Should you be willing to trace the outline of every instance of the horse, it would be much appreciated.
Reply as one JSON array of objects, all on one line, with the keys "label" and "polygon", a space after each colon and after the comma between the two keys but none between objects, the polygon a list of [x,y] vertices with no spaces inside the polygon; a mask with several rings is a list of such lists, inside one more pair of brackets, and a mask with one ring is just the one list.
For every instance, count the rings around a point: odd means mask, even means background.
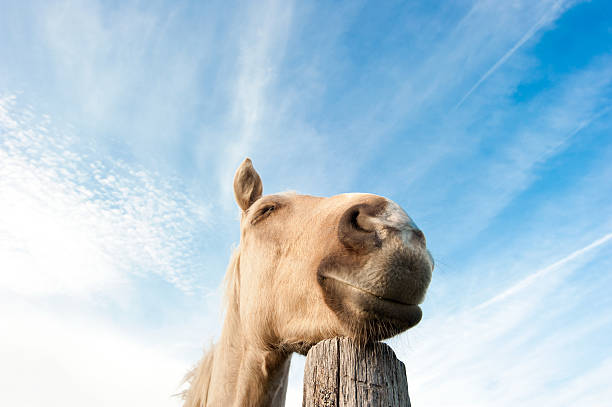
[{"label": "horse", "polygon": [[400,206],[389,199],[372,194],[350,193],[327,197],[317,197],[290,192],[263,195],[262,180],[247,157],[237,169],[233,184],[235,199],[241,211],[239,244],[232,254],[225,276],[225,314],[220,337],[186,378],[190,387],[183,393],[184,407],[235,406],[284,406],[291,353],[304,354],[319,341],[338,336],[349,337],[361,343],[386,339],[415,326],[422,318],[421,304],[431,280],[434,262],[427,248],[424,234]]}]

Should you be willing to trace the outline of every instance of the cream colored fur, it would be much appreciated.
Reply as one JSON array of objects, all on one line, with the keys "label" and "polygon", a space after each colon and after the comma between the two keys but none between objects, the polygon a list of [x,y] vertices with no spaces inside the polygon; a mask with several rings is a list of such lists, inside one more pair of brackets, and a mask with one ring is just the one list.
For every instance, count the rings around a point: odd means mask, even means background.
[{"label": "cream colored fur", "polygon": [[[338,312],[330,309],[332,299],[325,297],[317,278],[317,270],[324,259],[336,253],[342,254],[347,251],[338,238],[338,224],[347,210],[357,204],[386,204],[384,198],[369,194],[347,194],[326,198],[322,198],[291,193],[262,196],[262,183],[248,158],[238,169],[234,182],[235,199],[242,210],[240,226],[241,235],[239,246],[232,255],[225,278],[225,313],[222,331],[218,342],[209,349],[200,362],[188,375],[189,389],[183,393],[186,407],[239,407],[280,406],[284,404],[291,352],[303,353],[319,341],[336,336],[347,336],[368,340],[371,334],[380,339],[398,333],[389,331],[383,320],[379,323],[367,312],[347,303],[354,318],[348,323],[340,318]],[[362,274],[372,282],[382,281],[393,286],[392,277],[398,270],[389,270],[382,266]],[[356,255],[350,258],[363,265],[383,262],[373,255],[365,254],[361,258]],[[396,245],[404,245],[398,237]],[[361,285],[368,286],[368,280]]]}]

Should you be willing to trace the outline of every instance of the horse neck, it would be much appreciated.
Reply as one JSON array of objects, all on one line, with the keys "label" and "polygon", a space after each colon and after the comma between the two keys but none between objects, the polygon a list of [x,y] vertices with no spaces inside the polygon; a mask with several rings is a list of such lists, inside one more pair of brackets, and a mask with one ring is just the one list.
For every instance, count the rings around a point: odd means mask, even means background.
[{"label": "horse neck", "polygon": [[219,341],[212,351],[213,357],[205,406],[247,406],[251,407],[266,406],[280,407],[284,406],[290,360],[290,353],[279,350],[270,350],[246,338],[241,328],[237,307],[230,307],[227,311],[222,333]]}]

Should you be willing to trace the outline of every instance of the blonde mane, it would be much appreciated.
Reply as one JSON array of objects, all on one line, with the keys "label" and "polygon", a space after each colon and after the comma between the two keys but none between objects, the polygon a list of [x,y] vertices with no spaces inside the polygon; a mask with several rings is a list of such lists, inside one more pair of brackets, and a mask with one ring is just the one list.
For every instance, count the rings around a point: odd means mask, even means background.
[{"label": "blonde mane", "polygon": [[226,314],[231,309],[237,309],[239,305],[240,287],[240,247],[233,249],[223,282],[224,287],[223,302],[223,307]]},{"label": "blonde mane", "polygon": [[[181,397],[185,400],[184,407],[197,407],[206,406],[212,370],[214,363],[215,346],[213,343],[205,354],[202,359],[188,372],[183,380],[182,384],[188,384],[188,389],[180,393]],[[223,283],[224,287],[223,304],[224,312],[227,316],[229,310],[237,310],[239,306],[239,292],[240,272],[239,267],[240,251],[239,247],[233,250],[226,272]],[[237,313],[231,313],[230,314],[237,315]]]}]

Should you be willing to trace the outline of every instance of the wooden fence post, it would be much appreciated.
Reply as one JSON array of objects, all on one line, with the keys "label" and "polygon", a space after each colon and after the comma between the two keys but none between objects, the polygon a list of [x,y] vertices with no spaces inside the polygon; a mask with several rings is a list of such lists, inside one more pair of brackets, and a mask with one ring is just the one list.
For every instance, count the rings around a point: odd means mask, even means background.
[{"label": "wooden fence post", "polygon": [[405,406],[410,407],[408,388],[404,364],[396,358],[395,353],[388,345],[378,342],[360,346],[348,338],[333,338],[321,342],[311,348],[307,355],[304,377],[303,407],[388,407]]}]

